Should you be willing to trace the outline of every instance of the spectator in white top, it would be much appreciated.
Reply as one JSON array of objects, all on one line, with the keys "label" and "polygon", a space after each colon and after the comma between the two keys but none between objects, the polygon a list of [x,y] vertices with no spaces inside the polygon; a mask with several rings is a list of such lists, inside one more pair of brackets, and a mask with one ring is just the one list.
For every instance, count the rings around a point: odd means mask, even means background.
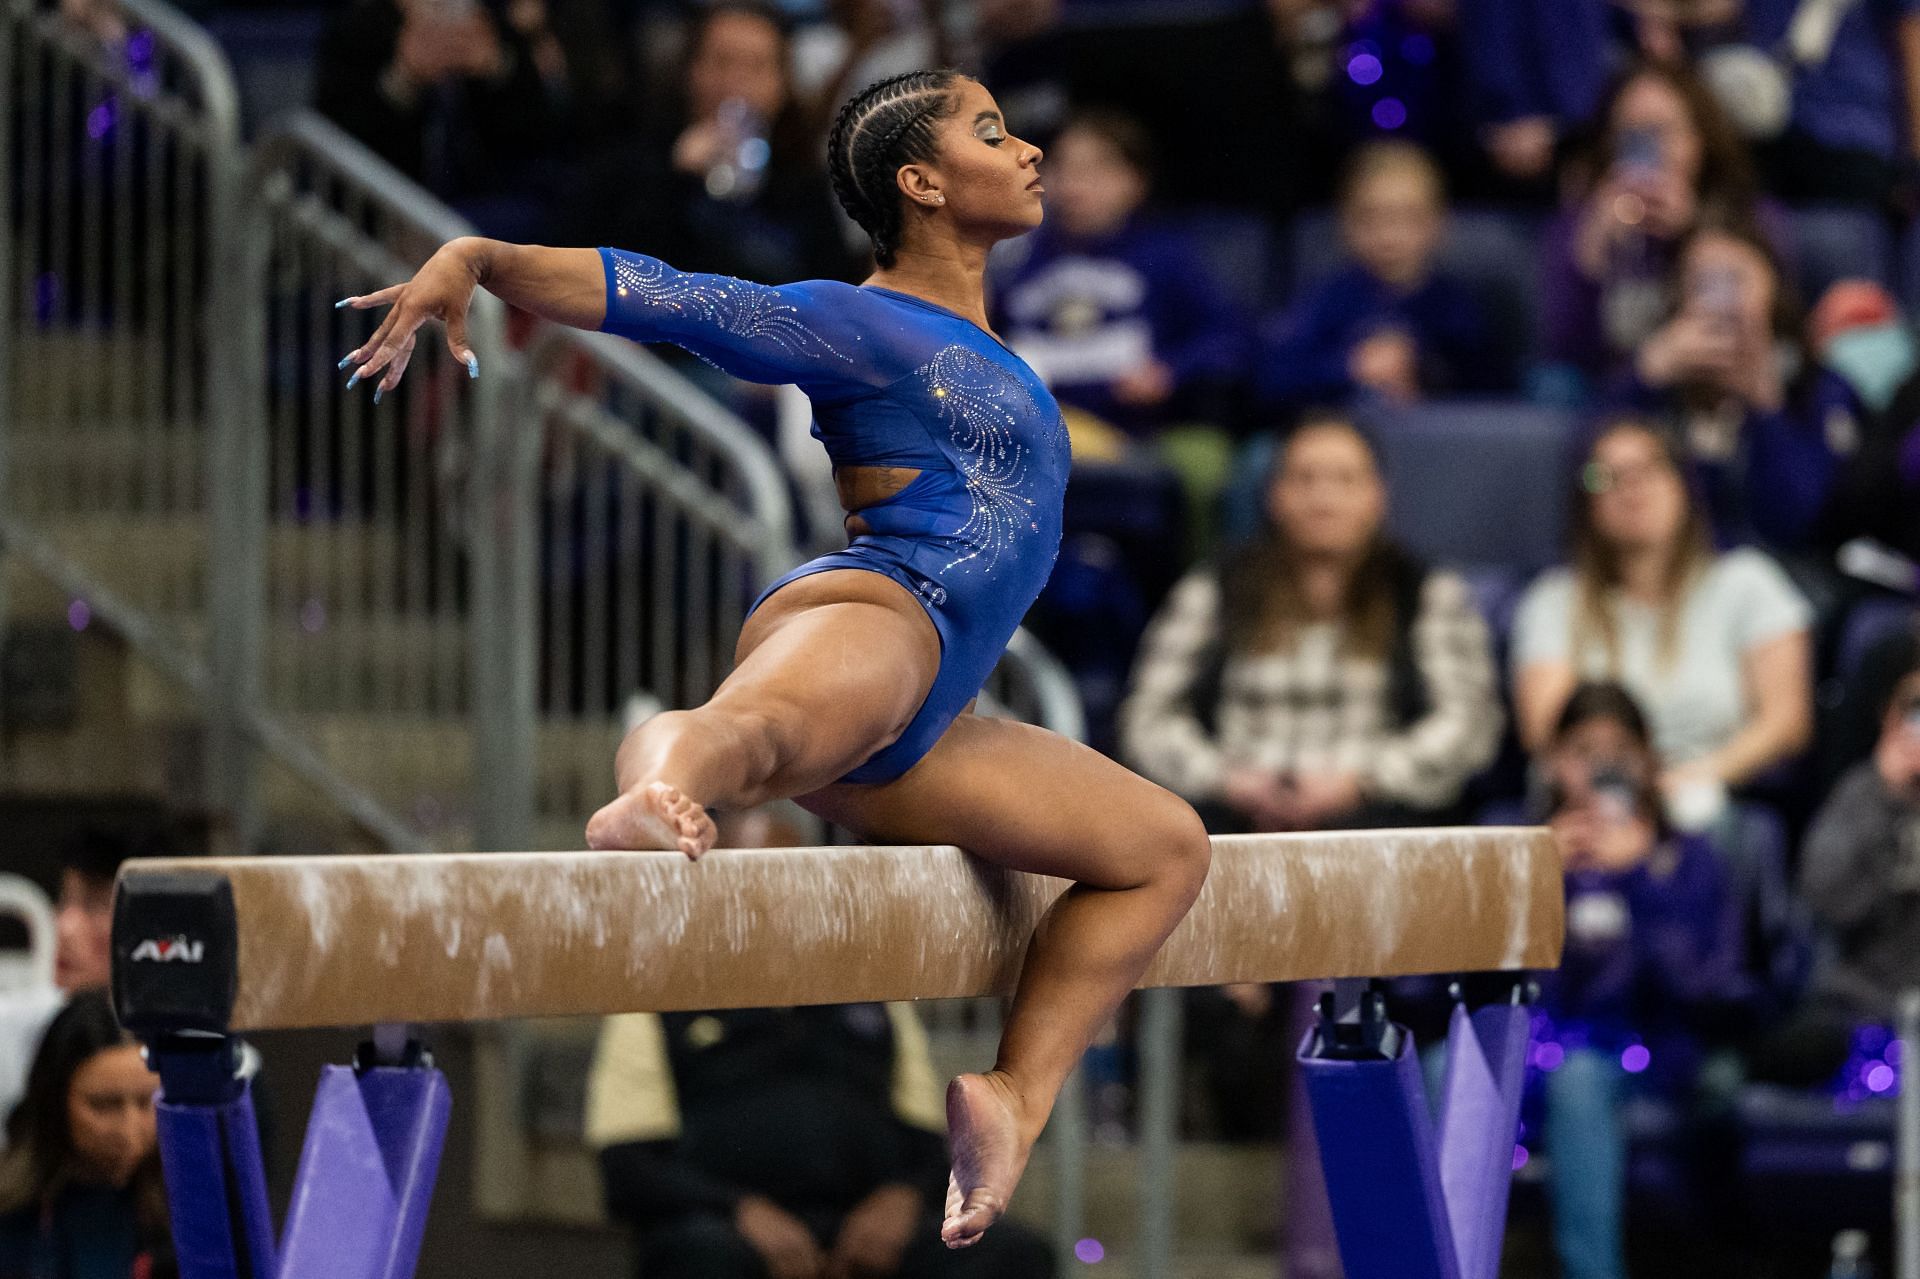
[{"label": "spectator in white top", "polygon": [[1810,608],[1777,564],[1756,549],[1715,552],[1701,505],[1682,477],[1673,443],[1656,426],[1624,417],[1603,427],[1578,475],[1571,566],[1551,571],[1532,586],[1520,606],[1512,637],[1515,705],[1522,744],[1532,753],[1542,748],[1567,697],[1582,679],[1605,679],[1623,684],[1649,713],[1656,749],[1668,765],[1661,784],[1682,826],[1689,810],[1710,821],[1726,792],[1800,752],[1811,733]]},{"label": "spectator in white top", "polygon": [[1179,583],[1145,636],[1132,692],[1119,713],[1123,754],[1139,770],[1199,805],[1222,827],[1269,831],[1396,824],[1430,819],[1456,804],[1467,781],[1492,758],[1502,726],[1488,632],[1460,578],[1424,568],[1384,532],[1387,496],[1373,446],[1354,424],[1340,416],[1307,419],[1280,448],[1266,494],[1267,527],[1221,567],[1198,570]]}]

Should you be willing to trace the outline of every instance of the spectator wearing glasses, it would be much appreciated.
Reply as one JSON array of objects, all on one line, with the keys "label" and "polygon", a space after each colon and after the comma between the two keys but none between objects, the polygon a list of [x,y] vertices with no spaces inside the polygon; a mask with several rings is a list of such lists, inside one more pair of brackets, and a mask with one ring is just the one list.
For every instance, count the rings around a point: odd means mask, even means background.
[{"label": "spectator wearing glasses", "polygon": [[1654,744],[1665,765],[1660,786],[1686,826],[1710,824],[1723,811],[1727,789],[1740,786],[1802,750],[1811,734],[1810,607],[1775,562],[1756,549],[1714,550],[1703,507],[1690,488],[1671,439],[1649,421],[1618,417],[1601,430],[1583,464],[1573,505],[1572,563],[1547,573],[1529,589],[1520,606],[1513,633],[1514,694],[1521,743],[1534,753],[1544,748],[1571,693],[1583,680],[1606,679],[1622,684],[1647,712]]}]

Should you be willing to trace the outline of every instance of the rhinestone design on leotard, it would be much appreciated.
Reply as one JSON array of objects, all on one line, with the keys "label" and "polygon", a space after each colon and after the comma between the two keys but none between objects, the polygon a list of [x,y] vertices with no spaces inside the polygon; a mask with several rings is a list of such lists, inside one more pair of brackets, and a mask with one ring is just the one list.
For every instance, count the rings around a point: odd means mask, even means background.
[{"label": "rhinestone design on leotard", "polygon": [[634,259],[621,255],[612,257],[616,288],[620,297],[636,296],[644,305],[688,313],[736,337],[767,342],[790,355],[828,355],[850,364],[851,357],[834,349],[798,319],[799,312],[772,288],[727,276],[682,274],[651,258]]},{"label": "rhinestone design on leotard", "polygon": [[1002,551],[1009,549],[1022,531],[1034,528],[1035,499],[1021,490],[1028,464],[1028,448],[1016,439],[1020,424],[1037,417],[1039,410],[1030,392],[1006,371],[965,346],[951,345],[938,352],[920,371],[941,420],[951,434],[972,508],[968,520],[951,536],[966,550],[942,567],[992,572]]}]

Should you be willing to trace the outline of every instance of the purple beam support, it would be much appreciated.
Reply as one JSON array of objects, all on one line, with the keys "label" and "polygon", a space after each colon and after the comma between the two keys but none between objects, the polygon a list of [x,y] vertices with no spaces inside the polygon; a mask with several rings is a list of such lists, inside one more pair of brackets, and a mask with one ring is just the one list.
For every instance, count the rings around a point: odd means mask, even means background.
[{"label": "purple beam support", "polygon": [[1530,1029],[1530,1010],[1517,1003],[1485,1006],[1469,1016],[1463,1003],[1455,1003],[1449,1032],[1447,1069],[1442,1095],[1439,1125],[1439,1174],[1463,1279],[1494,1279],[1499,1272]]},{"label": "purple beam support", "polygon": [[1462,1279],[1437,1169],[1433,1123],[1411,1034],[1385,1021],[1382,996],[1371,990],[1363,999],[1360,1023],[1334,1023],[1329,999],[1320,1022],[1304,1041],[1299,1056],[1312,1108],[1346,1279]]},{"label": "purple beam support", "polygon": [[255,1117],[246,1081],[239,1074],[239,1041],[216,1035],[167,1035],[156,1038],[148,1047],[149,1064],[162,1078],[162,1090],[156,1105],[156,1124],[175,1247],[183,1279],[274,1279],[277,1270],[276,1249]]},{"label": "purple beam support", "polygon": [[409,1279],[416,1265],[450,1109],[450,1095],[443,1075],[429,1067],[355,1069],[330,1065],[324,1068],[298,1170],[283,1243],[281,1279]]},{"label": "purple beam support", "polygon": [[361,1072],[360,1087],[390,1177],[396,1189],[396,1227],[382,1279],[411,1279],[419,1256],[451,1108],[451,1092],[443,1074],[434,1069],[378,1067]]}]

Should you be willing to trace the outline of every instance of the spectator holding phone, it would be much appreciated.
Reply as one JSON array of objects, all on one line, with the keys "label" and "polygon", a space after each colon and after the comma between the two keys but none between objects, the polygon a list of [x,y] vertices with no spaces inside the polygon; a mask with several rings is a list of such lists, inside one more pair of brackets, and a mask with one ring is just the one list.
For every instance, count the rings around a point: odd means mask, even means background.
[{"label": "spectator holding phone", "polygon": [[315,106],[363,144],[444,200],[466,201],[523,191],[534,166],[566,147],[569,66],[564,50],[552,29],[545,0],[522,0],[508,5],[491,0],[360,0],[341,9],[322,38],[315,69]]},{"label": "spectator holding phone", "polygon": [[716,0],[693,18],[678,98],[661,118],[638,120],[589,159],[566,200],[564,239],[581,244],[637,244],[684,269],[730,275],[769,285],[806,278],[859,279],[862,272],[836,221],[831,191],[804,107],[794,93],[790,31],[781,11],[762,0]]},{"label": "spectator holding phone", "polygon": [[1804,339],[1803,317],[1765,241],[1750,232],[1702,226],[1681,244],[1670,317],[1643,342],[1615,392],[1619,404],[1669,420],[1676,429],[1719,536],[1725,543],[1761,545],[1779,556],[1807,550],[1844,464],[1860,443],[1864,413],[1850,384],[1818,363]]},{"label": "spectator holding phone", "polygon": [[1599,383],[1616,371],[1660,324],[1666,304],[1666,281],[1683,239],[1699,224],[1746,225],[1767,216],[1757,204],[1754,177],[1746,148],[1710,92],[1685,68],[1643,62],[1622,75],[1604,101],[1591,181],[1584,195],[1550,227],[1543,254],[1542,301],[1546,358]]},{"label": "spectator holding phone", "polygon": [[1549,784],[1546,818],[1561,848],[1566,871],[1567,937],[1562,966],[1544,978],[1541,1007],[1551,1021],[1559,1062],[1545,1074],[1545,1131],[1555,1248],[1567,1279],[1625,1279],[1623,1237],[1626,1143],[1622,1107],[1630,1092],[1652,1091],[1679,1098],[1690,1090],[1702,1053],[1699,1029],[1723,1007],[1743,1001],[1748,988],[1740,974],[1742,926],[1715,849],[1701,837],[1678,834],[1666,825],[1655,780],[1660,773],[1647,722],[1633,696],[1617,683],[1584,683],[1567,698],[1540,759]]},{"label": "spectator holding phone", "polygon": [[1441,171],[1423,150],[1406,142],[1375,142],[1362,147],[1350,162],[1340,198],[1340,231],[1353,262],[1267,323],[1257,376],[1260,397],[1274,412],[1365,397],[1405,404],[1436,393],[1499,389],[1510,384],[1511,371],[1491,367],[1485,309],[1469,287],[1440,270],[1436,260],[1446,229],[1447,210]]}]

